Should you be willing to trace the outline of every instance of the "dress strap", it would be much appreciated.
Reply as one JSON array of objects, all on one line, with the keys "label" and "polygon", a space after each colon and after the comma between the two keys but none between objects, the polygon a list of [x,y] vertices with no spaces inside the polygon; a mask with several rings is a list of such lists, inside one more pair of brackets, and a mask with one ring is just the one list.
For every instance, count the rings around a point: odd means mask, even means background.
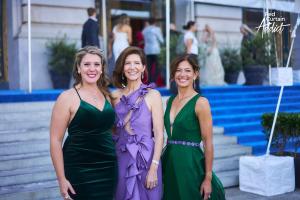
[{"label": "dress strap", "polygon": [[75,86],[74,88],[80,100],[82,100]]}]

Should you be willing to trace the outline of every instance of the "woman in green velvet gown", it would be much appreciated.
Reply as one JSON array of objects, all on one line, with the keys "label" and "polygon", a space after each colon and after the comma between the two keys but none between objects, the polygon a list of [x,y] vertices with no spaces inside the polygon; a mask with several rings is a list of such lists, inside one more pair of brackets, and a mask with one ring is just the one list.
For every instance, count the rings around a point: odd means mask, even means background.
[{"label": "woman in green velvet gown", "polygon": [[[162,161],[164,190],[163,200],[199,200],[203,199],[224,200],[225,196],[224,190],[221,182],[212,171],[213,154],[212,131],[212,120],[210,108],[208,100],[197,93],[194,89],[193,84],[198,77],[199,69],[197,62],[192,55],[186,54],[175,59],[171,66],[171,79],[174,79],[178,88],[178,94],[169,98],[165,112],[164,121],[168,137],[166,149],[164,152]],[[204,154],[199,146],[203,140]]]},{"label": "woman in green velvet gown", "polygon": [[[117,165],[114,144],[112,138],[111,129],[115,120],[115,113],[110,103],[109,94],[107,88],[108,82],[104,73],[105,61],[101,50],[95,47],[88,46],[78,51],[76,55],[73,74],[75,81],[74,88],[64,91],[58,98],[54,106],[51,120],[50,133],[50,143],[51,155],[57,176],[61,194],[64,199],[85,200],[112,200],[114,195],[117,178]],[[62,149],[62,142],[67,128],[68,134]]]}]

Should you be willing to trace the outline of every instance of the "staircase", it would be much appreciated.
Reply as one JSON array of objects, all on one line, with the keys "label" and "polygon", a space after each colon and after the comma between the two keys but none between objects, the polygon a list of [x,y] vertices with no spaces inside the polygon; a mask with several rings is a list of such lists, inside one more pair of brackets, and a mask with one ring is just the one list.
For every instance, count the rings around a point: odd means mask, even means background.
[{"label": "staircase", "polygon": [[0,189],[0,200],[13,200],[20,199],[24,200],[45,199],[61,199],[57,185],[56,177],[51,162],[49,150],[49,126],[51,111],[54,102],[35,102],[33,103],[8,103],[0,104]]},{"label": "staircase", "polygon": [[[280,87],[259,86],[229,86],[231,87],[207,88],[203,89],[203,95],[209,98],[212,109],[213,119],[214,125],[224,127],[224,134],[230,136],[236,136],[238,144],[245,146],[252,147],[252,154],[257,155],[263,155],[266,151],[267,142],[263,132],[262,133],[261,118],[262,114],[268,112],[275,112]],[[300,85],[297,86],[285,87],[279,112],[300,112]]]},{"label": "staircase", "polygon": [[[32,94],[30,101],[38,99],[41,95],[44,102],[20,102],[23,94],[19,95],[16,101],[20,103],[0,103],[0,200],[11,200],[20,199],[24,200],[49,199],[55,200],[60,198],[59,190],[57,184],[56,178],[49,154],[49,127],[51,111],[54,101],[45,101],[48,95],[44,92],[41,94]],[[207,97],[211,103],[214,125],[214,141],[215,151],[214,170],[220,179],[225,187],[235,186],[238,185],[238,161],[240,156],[252,153],[258,155],[264,153],[266,148],[266,141],[260,123],[261,115],[266,112],[274,112],[276,105],[279,92],[279,87],[274,87],[254,86],[250,87],[242,86],[229,86],[224,88],[219,87],[207,88],[202,89],[202,95]],[[282,104],[280,111],[296,112],[300,112],[300,86],[285,87]],[[51,100],[56,98],[57,93],[51,95]],[[162,95],[167,95],[166,90],[161,90]],[[7,100],[0,95],[0,102]],[[164,96],[164,104],[167,97],[168,96]],[[12,94],[8,94],[12,98]]]}]

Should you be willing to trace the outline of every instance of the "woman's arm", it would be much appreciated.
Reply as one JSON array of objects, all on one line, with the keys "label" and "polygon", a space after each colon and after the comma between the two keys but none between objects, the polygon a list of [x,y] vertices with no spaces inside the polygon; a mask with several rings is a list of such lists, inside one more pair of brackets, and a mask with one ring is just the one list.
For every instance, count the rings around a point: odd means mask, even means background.
[{"label": "woman's arm", "polygon": [[215,34],[213,31],[211,34],[212,39],[212,43],[213,45],[211,46],[216,47],[217,47],[217,43],[216,39]]},{"label": "woman's arm", "polygon": [[50,151],[52,160],[56,173],[59,183],[62,196],[64,197],[68,195],[68,190],[69,190],[74,194],[76,193],[75,192],[70,184],[67,180],[65,176],[63,160],[62,146],[62,142],[70,119],[70,106],[68,106],[69,98],[70,98],[68,93],[64,91],[58,98],[53,108],[50,127]]},{"label": "woman's arm", "polygon": [[193,39],[187,39],[185,43],[187,52],[189,55],[191,52],[191,48],[193,43]]},{"label": "woman's arm", "polygon": [[155,143],[154,150],[154,152],[151,165],[147,176],[146,183],[147,188],[151,189],[157,185],[158,178],[157,177],[157,170],[160,163],[159,163],[162,150],[163,146],[163,136],[164,132],[163,115],[163,109],[162,98],[159,92],[155,90],[150,90],[148,94],[150,98],[146,98],[146,103],[148,99],[148,103],[149,102],[152,115],[153,130]]},{"label": "woman's arm", "polygon": [[128,42],[130,46],[132,43],[132,30],[130,26],[128,24],[127,28],[127,32],[126,30],[128,37]]},{"label": "woman's arm", "polygon": [[195,111],[197,115],[201,129],[201,134],[204,146],[205,164],[205,178],[201,186],[201,194],[205,195],[204,196],[204,199],[207,199],[211,192],[212,191],[211,186],[212,173],[213,157],[213,153],[212,130],[212,119],[210,107],[209,103],[207,99],[203,97],[200,97],[197,102],[196,105]]}]

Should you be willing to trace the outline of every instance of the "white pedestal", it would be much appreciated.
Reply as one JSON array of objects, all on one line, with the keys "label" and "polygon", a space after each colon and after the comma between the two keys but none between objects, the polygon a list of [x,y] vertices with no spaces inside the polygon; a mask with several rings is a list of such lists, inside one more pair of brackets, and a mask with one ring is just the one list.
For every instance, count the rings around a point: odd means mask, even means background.
[{"label": "white pedestal", "polygon": [[295,180],[294,161],[293,157],[289,157],[269,156],[244,156],[240,157],[239,168],[239,186],[241,191],[253,193],[265,196],[270,196],[282,194],[289,192],[295,191]]},{"label": "white pedestal", "polygon": [[288,67],[289,68],[283,67],[279,67],[277,68],[271,68],[271,85],[282,86],[289,86],[293,85],[293,72],[292,68]]}]

